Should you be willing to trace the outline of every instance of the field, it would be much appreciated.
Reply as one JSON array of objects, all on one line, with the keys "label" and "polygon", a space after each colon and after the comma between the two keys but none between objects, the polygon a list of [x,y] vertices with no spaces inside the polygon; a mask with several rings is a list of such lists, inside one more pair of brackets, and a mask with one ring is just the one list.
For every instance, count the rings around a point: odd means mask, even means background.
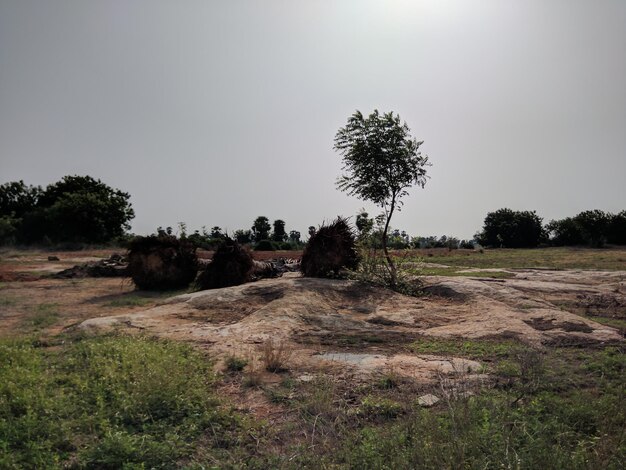
[{"label": "field", "polygon": [[[57,252],[4,250],[0,257],[0,468],[529,468],[622,468],[626,457],[626,430],[624,334],[626,330],[626,249],[549,249],[529,250],[424,250],[395,253],[407,277],[422,275],[423,295],[410,297],[356,281],[304,279],[295,274],[216,291],[149,293],[135,290],[131,282],[117,278],[54,279],[49,275],[75,264],[108,256],[112,250]],[[277,255],[259,252],[259,259]]]}]

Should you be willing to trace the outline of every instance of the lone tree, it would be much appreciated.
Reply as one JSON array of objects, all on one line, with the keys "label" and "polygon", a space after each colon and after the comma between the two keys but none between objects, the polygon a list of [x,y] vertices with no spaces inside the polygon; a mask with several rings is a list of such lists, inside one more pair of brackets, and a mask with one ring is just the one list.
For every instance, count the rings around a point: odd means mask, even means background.
[{"label": "lone tree", "polygon": [[285,223],[282,219],[278,219],[273,222],[272,240],[278,242],[284,242],[287,237],[285,230]]},{"label": "lone tree", "polygon": [[267,217],[263,216],[260,216],[255,219],[251,228],[255,241],[265,240],[269,238],[269,234],[271,229],[271,226]]},{"label": "lone tree", "polygon": [[381,114],[376,110],[366,118],[359,110],[349,118],[346,126],[339,129],[335,137],[334,149],[342,155],[344,174],[338,178],[337,185],[339,189],[359,198],[373,202],[384,210],[384,228],[382,236],[382,245],[390,276],[391,288],[397,285],[397,269],[387,249],[388,231],[391,219],[395,211],[400,210],[402,203],[401,199],[408,194],[408,189],[415,185],[424,187],[427,177],[425,168],[429,165],[427,157],[420,154],[419,149],[423,142],[417,140],[410,135],[410,130],[407,124],[401,122],[400,117],[392,112]]}]

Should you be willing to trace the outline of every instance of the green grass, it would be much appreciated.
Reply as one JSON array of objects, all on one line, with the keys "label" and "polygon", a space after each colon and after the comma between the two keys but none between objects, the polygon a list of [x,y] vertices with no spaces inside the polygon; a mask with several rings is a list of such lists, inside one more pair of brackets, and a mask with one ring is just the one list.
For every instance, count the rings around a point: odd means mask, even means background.
[{"label": "green grass", "polygon": [[[315,423],[302,424],[303,432],[311,432],[314,426],[322,436],[314,442],[316,451],[294,450],[292,455],[298,456],[297,465],[321,468],[372,469],[418,468],[431,469],[447,468],[586,469],[596,468],[621,469],[626,458],[626,410],[624,403],[626,357],[621,349],[607,348],[603,350],[558,349],[542,353],[519,354],[499,362],[511,366],[500,375],[492,388],[485,388],[472,397],[444,399],[433,408],[425,409],[415,406],[409,409],[395,405],[415,398],[415,392],[409,388],[403,394],[386,398],[385,394],[399,393],[397,387],[373,396],[370,392],[360,399],[356,414],[346,404],[346,390],[337,390],[320,382],[315,384],[314,393],[322,397],[319,406],[311,411],[316,417]],[[478,353],[486,349],[491,354],[498,349],[480,347]],[[304,397],[303,403],[310,403],[310,398]],[[441,389],[434,390],[441,398]]]},{"label": "green grass", "polygon": [[439,263],[456,267],[497,268],[532,268],[541,267],[555,269],[588,269],[611,270],[626,270],[626,247],[618,248],[594,249],[588,248],[548,248],[526,249],[485,249],[483,253],[477,250],[454,250],[450,252],[446,250],[429,250],[426,256],[419,251],[415,253],[421,260],[434,263]]},{"label": "green grass", "polygon": [[183,294],[187,292],[186,288],[177,290],[160,292],[144,291],[135,291],[110,297],[110,300],[102,303],[102,307],[109,307],[113,308],[126,307],[142,307],[155,304],[157,302],[162,299]]},{"label": "green grass", "polygon": [[139,307],[148,305],[154,303],[154,299],[142,297],[127,296],[122,298],[112,300],[102,305],[104,307]]},{"label": "green grass", "polygon": [[427,266],[420,268],[415,268],[407,269],[407,271],[413,274],[425,276],[453,276],[476,277],[484,277],[502,279],[511,278],[516,275],[512,273],[503,271],[487,271],[467,272],[463,270],[465,268],[453,267],[432,267]]},{"label": "green grass", "polygon": [[51,326],[55,324],[59,317],[58,304],[54,303],[43,303],[36,306],[34,312],[25,321],[36,329],[43,329]]},{"label": "green grass", "polygon": [[61,468],[67,466],[79,468],[172,468],[182,459],[192,457],[200,443],[211,456],[216,459],[224,453],[220,450],[237,444],[239,423],[235,414],[221,408],[214,392],[215,378],[207,359],[186,345],[140,338],[107,337],[73,342],[56,351],[40,348],[27,341],[0,340],[0,468]]},{"label": "green grass", "polygon": [[527,348],[518,342],[511,340],[477,340],[424,337],[408,345],[408,349],[412,352],[418,354],[448,355],[464,357],[472,359],[507,358],[514,355]]}]

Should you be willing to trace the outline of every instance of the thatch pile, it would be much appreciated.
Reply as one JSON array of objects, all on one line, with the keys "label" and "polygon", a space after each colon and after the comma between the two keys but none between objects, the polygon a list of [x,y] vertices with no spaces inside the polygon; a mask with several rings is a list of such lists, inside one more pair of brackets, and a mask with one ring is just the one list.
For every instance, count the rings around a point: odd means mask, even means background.
[{"label": "thatch pile", "polygon": [[104,277],[122,277],[127,276],[127,259],[118,254],[114,253],[109,258],[94,262],[90,262],[80,265],[76,265],[71,268],[66,269],[57,273],[52,277],[61,279],[68,278]]},{"label": "thatch pile", "polygon": [[360,256],[356,248],[356,237],[353,230],[344,218],[339,217],[329,225],[320,227],[309,240],[304,250],[301,262],[301,270],[304,276],[311,277],[338,277],[343,269],[357,269],[360,260]]},{"label": "thatch pile", "polygon": [[130,242],[128,256],[128,274],[132,277],[133,281],[138,288],[148,290],[168,290],[186,287],[195,279],[198,267],[196,248],[191,242],[167,235],[152,235],[145,237],[137,237]]},{"label": "thatch pile", "polygon": [[203,272],[198,276],[197,285],[199,289],[210,289],[234,286],[239,285],[252,280],[254,269],[254,262],[250,251],[244,246],[239,245],[236,241],[227,237],[219,246],[213,255],[211,263],[208,264]]}]

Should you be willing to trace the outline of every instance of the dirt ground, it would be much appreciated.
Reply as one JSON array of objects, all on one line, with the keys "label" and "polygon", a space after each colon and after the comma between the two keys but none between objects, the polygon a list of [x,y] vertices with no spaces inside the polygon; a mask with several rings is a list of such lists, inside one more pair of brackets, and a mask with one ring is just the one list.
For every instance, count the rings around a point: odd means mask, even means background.
[{"label": "dirt ground", "polygon": [[[407,345],[424,338],[511,339],[540,348],[555,345],[599,345],[623,341],[623,332],[589,319],[589,315],[622,319],[626,318],[626,271],[600,271],[527,269],[505,270],[511,277],[504,279],[485,277],[485,270],[470,270],[462,276],[433,276],[425,277],[427,296],[411,297],[352,281],[301,278],[298,273],[288,273],[282,277],[230,288],[190,293],[181,292],[155,293],[136,291],[130,281],[117,278],[51,279],[48,275],[76,264],[109,256],[110,250],[59,253],[15,252],[4,253],[0,265],[0,335],[32,333],[56,334],[65,330],[101,331],[111,329],[139,332],[197,343],[218,358],[232,356],[245,357],[255,367],[261,368],[268,355],[282,353],[288,356],[289,368],[303,380],[319,371],[363,375],[387,370],[425,382],[436,380],[442,374],[463,372],[478,380],[483,379],[481,364],[461,358],[408,354]],[[48,256],[60,258],[48,262]]]}]

